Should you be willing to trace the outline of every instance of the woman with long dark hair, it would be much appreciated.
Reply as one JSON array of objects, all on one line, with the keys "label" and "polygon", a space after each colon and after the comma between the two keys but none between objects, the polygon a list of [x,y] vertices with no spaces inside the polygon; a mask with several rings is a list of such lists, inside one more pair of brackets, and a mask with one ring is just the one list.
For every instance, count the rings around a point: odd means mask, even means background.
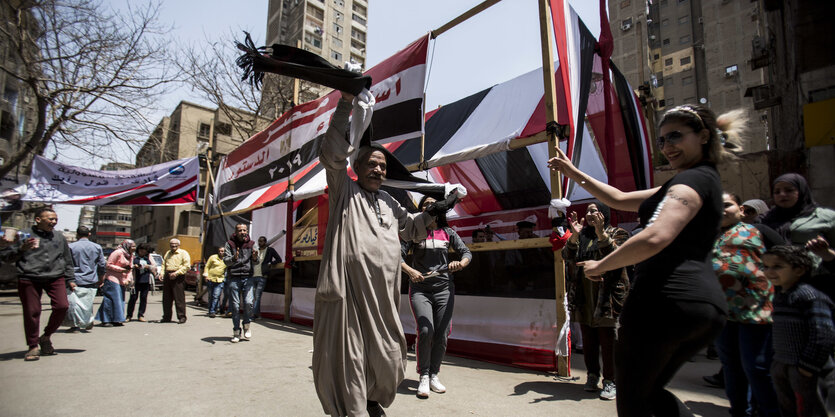
[{"label": "woman with long dark hair", "polygon": [[128,239],[123,241],[118,248],[111,253],[106,263],[105,272],[101,289],[103,297],[102,302],[95,318],[105,327],[122,326],[125,319],[124,287],[132,282],[133,260],[133,255],[136,245],[133,240]]},{"label": "woman with long dark hair", "polygon": [[133,260],[134,274],[134,282],[128,303],[126,321],[131,321],[137,300],[139,300],[138,321],[146,323],[145,314],[147,303],[147,298],[151,283],[151,277],[158,277],[158,267],[150,256],[151,248],[148,243],[142,243],[137,246],[136,253]]},{"label": "woman with long dark hair", "polygon": [[727,303],[708,260],[714,241],[718,235],[722,211],[722,189],[716,165],[722,160],[727,148],[738,148],[738,130],[744,122],[741,110],[717,118],[708,108],[697,105],[683,105],[667,111],[659,123],[658,148],[677,172],[673,178],[653,189],[623,192],[588,175],[576,168],[561,150],[548,164],[585,189],[605,204],[617,210],[638,212],[643,230],[603,259],[580,262],[586,276],[602,276],[609,271],[636,264],[636,277],[620,316],[615,358],[615,381],[618,387],[617,408],[620,416],[693,415],[665,386],[684,363],[714,340],[723,327],[727,313]]},{"label": "woman with long dark hair", "polygon": [[[568,288],[568,307],[571,312],[572,321],[580,324],[587,376],[585,391],[597,393],[600,376],[604,378],[599,397],[605,400],[612,400],[616,398],[615,372],[615,330],[618,317],[621,311],[629,289],[629,279],[625,268],[618,268],[604,273],[602,278],[586,276],[582,267],[576,266],[577,262],[602,259],[623,244],[630,236],[626,230],[610,225],[610,208],[596,200],[588,205],[584,219],[578,221],[576,211],[569,215],[568,225],[572,233],[562,253],[565,260],[570,262]],[[601,353],[603,366],[601,371]]]}]

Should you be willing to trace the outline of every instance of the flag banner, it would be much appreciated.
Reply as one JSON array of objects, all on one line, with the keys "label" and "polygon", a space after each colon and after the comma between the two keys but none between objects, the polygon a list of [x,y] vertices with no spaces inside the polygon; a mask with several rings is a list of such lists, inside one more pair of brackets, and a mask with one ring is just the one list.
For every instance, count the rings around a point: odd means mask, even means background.
[{"label": "flag banner", "polygon": [[[318,165],[318,149],[340,97],[340,91],[333,91],[323,97],[294,107],[282,115],[263,131],[259,132],[225,157],[221,164],[217,177],[217,200],[224,212],[246,209],[272,200],[286,192],[288,179],[292,177],[297,190],[302,183],[324,184],[316,180],[311,182],[322,169]],[[375,97],[374,115],[371,122],[372,140],[382,143],[419,138],[423,131],[423,95],[426,73],[426,62],[429,40],[428,34],[366,72],[373,80],[370,91]],[[306,194],[313,195],[324,191],[324,186],[306,190]]]},{"label": "flag banner", "polygon": [[99,205],[177,205],[194,203],[198,194],[199,174],[199,162],[197,157],[188,158],[136,169],[115,171],[94,170],[62,164],[39,156],[35,156],[28,188],[23,200],[35,202],[70,204]]}]

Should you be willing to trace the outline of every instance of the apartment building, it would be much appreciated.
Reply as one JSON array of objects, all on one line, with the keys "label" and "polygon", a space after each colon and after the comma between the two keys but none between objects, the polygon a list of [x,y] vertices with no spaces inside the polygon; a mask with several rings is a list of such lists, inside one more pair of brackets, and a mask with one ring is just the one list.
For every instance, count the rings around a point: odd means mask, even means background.
[{"label": "apartment building", "polygon": [[[366,60],[366,43],[368,27],[368,2],[364,0],[269,0],[267,28],[267,44],[282,44],[300,47],[323,57],[335,65],[342,67],[346,61],[359,65],[364,71]],[[293,84],[291,79],[269,75],[265,78],[263,100],[268,100],[274,105],[264,106],[275,110],[268,117],[276,117],[286,110],[293,101]],[[317,98],[329,90],[302,81],[295,104],[303,103]]]},{"label": "apartment building", "polygon": [[[162,119],[138,153],[136,159],[136,167],[143,167],[174,160],[197,156],[201,157],[199,196],[197,204],[159,207],[143,206],[132,207],[132,234],[137,243],[148,242],[156,245],[158,240],[175,234],[195,236],[199,236],[202,228],[202,216],[203,204],[206,193],[211,191],[209,185],[209,166],[215,173],[221,157],[229,153],[256,132],[266,128],[270,121],[240,110],[227,108],[217,109],[181,101],[170,115]],[[233,122],[232,118],[254,118],[255,122],[241,123]],[[245,124],[255,126],[254,131],[245,131],[238,127]]]},{"label": "apartment building", "polygon": [[[132,206],[114,205],[96,206],[94,210],[94,214],[92,218],[92,229],[91,240],[101,245],[103,249],[116,249],[125,239],[132,239],[131,230]],[[101,167],[100,170],[113,171],[127,170],[135,168],[133,164],[117,163],[110,163]]]}]

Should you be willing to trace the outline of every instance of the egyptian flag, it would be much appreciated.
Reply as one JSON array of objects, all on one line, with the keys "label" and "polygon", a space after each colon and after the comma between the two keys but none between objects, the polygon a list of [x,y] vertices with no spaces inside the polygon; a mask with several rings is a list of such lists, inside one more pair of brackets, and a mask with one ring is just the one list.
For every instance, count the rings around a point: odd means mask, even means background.
[{"label": "egyptian flag", "polygon": [[[278,198],[280,202],[288,198],[288,179],[294,179],[296,199],[311,197],[325,191],[324,172],[318,161],[318,149],[340,96],[340,91],[333,91],[321,98],[295,106],[282,115],[265,130],[256,134],[229,154],[221,163],[217,179],[217,200],[224,212],[254,209]],[[245,65],[245,72],[251,83],[265,72],[302,76],[307,80],[351,92],[371,81],[370,93],[375,97],[374,116],[371,122],[375,142],[383,144],[420,138],[424,127],[423,100],[429,39],[427,35],[360,75],[325,64],[313,54],[286,46],[273,46],[269,55],[266,48],[255,48],[250,41],[243,47],[251,64]]]}]

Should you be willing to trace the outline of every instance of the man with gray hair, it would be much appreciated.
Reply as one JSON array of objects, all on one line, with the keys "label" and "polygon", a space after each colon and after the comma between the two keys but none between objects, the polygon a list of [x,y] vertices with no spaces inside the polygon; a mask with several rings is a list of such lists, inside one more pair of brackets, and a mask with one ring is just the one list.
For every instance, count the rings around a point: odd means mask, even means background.
[{"label": "man with gray hair", "polygon": [[[348,116],[351,111],[353,96],[343,92],[319,152],[320,160],[326,171],[329,200],[329,218],[316,291],[313,330],[313,376],[318,396],[326,414],[338,416],[353,415],[384,416],[384,408],[390,405],[405,374],[406,356],[406,343],[399,315],[400,289],[400,239],[419,240],[425,238],[427,225],[433,221],[438,210],[431,210],[418,214],[409,214],[391,195],[380,189],[387,172],[386,152],[378,145],[359,148],[353,168],[358,177],[355,182],[348,176],[346,159],[356,150],[346,139]],[[354,123],[361,117],[355,106]]]},{"label": "man with gray hair", "polygon": [[93,326],[93,304],[98,287],[102,284],[103,273],[106,263],[101,246],[89,240],[90,230],[87,226],[79,226],[77,230],[77,241],[70,244],[69,247],[74,261],[75,283],[68,286],[67,291],[69,309],[65,321],[70,323],[71,328],[67,331],[71,333],[82,329],[91,330]]},{"label": "man with gray hair", "polygon": [[163,289],[163,314],[161,323],[172,322],[172,302],[176,304],[176,310],[179,324],[185,323],[187,319],[186,311],[184,285],[185,275],[191,264],[190,256],[187,251],[180,249],[180,239],[172,238],[169,243],[171,249],[166,252],[163,258],[164,262]]}]

